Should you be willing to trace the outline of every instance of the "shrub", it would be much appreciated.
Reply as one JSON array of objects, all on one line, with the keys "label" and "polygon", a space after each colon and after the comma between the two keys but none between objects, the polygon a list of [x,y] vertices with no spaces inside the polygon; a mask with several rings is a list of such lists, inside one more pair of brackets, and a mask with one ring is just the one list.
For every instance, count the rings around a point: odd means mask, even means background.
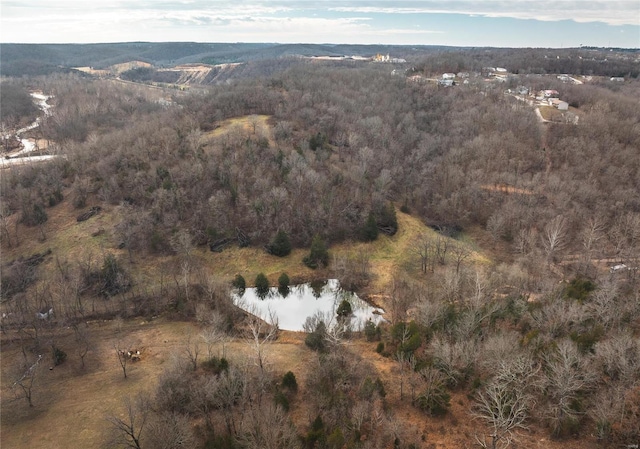
[{"label": "shrub", "polygon": [[325,243],[321,237],[317,233],[313,238],[311,245],[310,252],[308,256],[303,259],[304,264],[310,268],[315,269],[319,267],[324,267],[328,266],[329,256]]},{"label": "shrub", "polygon": [[284,231],[280,230],[271,242],[267,247],[268,252],[273,255],[280,257],[284,257],[290,254],[292,247],[288,234]]},{"label": "shrub", "polygon": [[[311,448],[316,447],[324,447],[323,443],[325,439],[324,430],[324,424],[322,419],[320,415],[318,415],[311,425],[311,428],[307,434],[303,439],[306,446]],[[317,445],[316,443],[321,443]]]},{"label": "shrub", "polygon": [[577,300],[581,302],[585,301],[588,296],[591,292],[595,290],[596,286],[591,280],[582,278],[575,278],[566,286],[564,290],[564,294],[565,298],[569,298]]},{"label": "shrub", "polygon": [[450,396],[447,392],[444,386],[436,386],[438,387],[428,389],[419,396],[416,400],[416,406],[420,409],[428,413],[432,416],[441,416],[447,413],[450,403]]},{"label": "shrub", "polygon": [[400,341],[403,337],[405,333],[406,328],[406,333],[409,338],[419,333],[420,330],[419,327],[415,321],[412,321],[408,323],[400,322],[394,325],[391,329],[391,334],[394,341]]},{"label": "shrub", "polygon": [[336,314],[340,317],[346,317],[352,314],[353,313],[351,304],[350,303],[348,299],[343,299],[338,308]]},{"label": "shrub", "polygon": [[336,448],[340,448],[344,447],[345,443],[345,438],[340,428],[336,427],[334,431],[327,437],[327,443],[328,447]]},{"label": "shrub", "polygon": [[47,214],[43,205],[39,203],[33,203],[32,205],[28,205],[23,208],[21,220],[25,225],[30,226],[34,226],[39,225],[45,223],[48,219]]},{"label": "shrub", "polygon": [[269,292],[269,282],[267,278],[263,273],[259,273],[256,277],[255,281],[255,285],[257,293],[260,298],[263,298],[267,296]]},{"label": "shrub", "polygon": [[275,404],[279,406],[286,412],[288,412],[290,407],[288,398],[287,398],[285,394],[280,391],[276,391],[275,395],[274,396],[274,400]]},{"label": "shrub", "polygon": [[570,334],[570,338],[576,343],[578,348],[582,354],[593,352],[595,344],[602,338],[605,333],[604,328],[600,325],[595,325],[590,328],[582,332],[579,331],[575,331]]},{"label": "shrub", "polygon": [[53,346],[53,362],[55,366],[57,366],[61,364],[66,360],[67,354],[61,349],[55,346]]},{"label": "shrub", "polygon": [[109,254],[104,259],[101,274],[102,287],[101,292],[106,295],[111,296],[125,292],[131,287],[131,283],[127,274],[113,255]]},{"label": "shrub", "polygon": [[314,151],[324,148],[327,144],[328,138],[327,140],[327,136],[319,132],[316,135],[312,136],[309,140],[309,148]]},{"label": "shrub", "polygon": [[326,324],[322,321],[318,321],[314,330],[308,334],[305,340],[305,345],[309,347],[310,349],[321,352],[326,349]]},{"label": "shrub", "polygon": [[283,376],[282,382],[281,384],[283,388],[287,389],[293,392],[296,392],[298,388],[297,381],[295,376],[293,372],[289,371]]},{"label": "shrub", "polygon": [[412,354],[420,347],[421,343],[421,337],[418,332],[410,337],[407,341],[400,345],[399,350],[408,355]]},{"label": "shrub", "polygon": [[364,330],[364,334],[367,340],[371,342],[380,338],[380,331],[379,327],[375,325],[372,321],[368,321],[365,323]]},{"label": "shrub", "polygon": [[370,377],[366,377],[360,388],[359,393],[359,397],[370,400],[376,391],[380,397],[385,398],[386,394],[383,383],[379,377],[374,381]]},{"label": "shrub", "polygon": [[60,189],[58,188],[49,196],[48,201],[49,206],[52,207],[60,203],[64,198],[62,193]]},{"label": "shrub", "polygon": [[246,289],[246,282],[244,278],[241,274],[237,274],[232,282],[232,286],[236,289],[242,292]]},{"label": "shrub", "polygon": [[227,359],[223,357],[219,358],[214,356],[214,357],[204,361],[201,365],[205,370],[217,375],[221,374],[223,372],[228,372],[229,366]]},{"label": "shrub", "polygon": [[382,354],[385,346],[383,342],[379,342],[376,348],[376,352],[379,354]]}]

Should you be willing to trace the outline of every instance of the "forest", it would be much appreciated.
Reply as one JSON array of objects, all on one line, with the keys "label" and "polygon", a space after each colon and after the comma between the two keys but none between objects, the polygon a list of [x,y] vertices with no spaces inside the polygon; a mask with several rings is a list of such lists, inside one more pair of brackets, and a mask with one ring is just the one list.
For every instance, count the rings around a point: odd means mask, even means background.
[{"label": "forest", "polygon": [[[26,132],[38,142],[38,154],[55,156],[50,160],[1,168],[0,202],[2,347],[2,440],[10,446],[48,447],[28,422],[47,419],[47,411],[101,374],[113,393],[86,440],[69,440],[90,447],[173,448],[507,448],[558,448],[635,447],[640,441],[640,80],[633,52],[606,62],[577,58],[582,50],[549,60],[543,50],[483,52],[467,50],[428,52],[401,69],[368,62],[323,62],[304,59],[253,61],[238,78],[182,91],[73,73],[3,78],[1,88],[3,147],[6,152],[19,144],[7,136],[40,116],[39,126]],[[331,279],[385,310],[383,323],[354,330],[344,323],[351,309],[341,304],[336,317],[309,315],[302,333],[286,331],[235,306],[231,292]],[[522,84],[531,92],[556,90],[576,120],[544,120],[532,100],[511,93]],[[446,71],[471,71],[470,82],[449,87],[421,80]],[[505,84],[473,74],[487,66],[508,66],[512,75]],[[152,330],[170,348],[147,358],[135,346],[148,344]],[[29,94],[37,91],[49,96],[51,112],[43,116]],[[554,73],[569,73],[586,81],[579,84],[563,83]],[[148,68],[129,75],[152,76]]]}]

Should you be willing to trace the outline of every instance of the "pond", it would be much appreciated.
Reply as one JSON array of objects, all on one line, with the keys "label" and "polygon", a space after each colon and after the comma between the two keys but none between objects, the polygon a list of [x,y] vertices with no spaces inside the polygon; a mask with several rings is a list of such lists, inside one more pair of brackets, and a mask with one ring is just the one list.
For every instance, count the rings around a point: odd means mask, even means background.
[{"label": "pond", "polygon": [[273,287],[265,298],[261,299],[254,288],[247,288],[241,296],[235,293],[233,295],[234,304],[246,311],[268,321],[269,314],[274,314],[278,320],[278,327],[283,330],[298,331],[303,331],[303,326],[307,318],[319,312],[334,319],[339,305],[344,299],[348,300],[352,307],[351,324],[353,330],[361,330],[369,319],[376,325],[384,320],[382,309],[373,307],[361,299],[354,293],[341,289],[338,280],[330,279],[319,283],[292,285],[286,297],[279,293],[277,288]]}]

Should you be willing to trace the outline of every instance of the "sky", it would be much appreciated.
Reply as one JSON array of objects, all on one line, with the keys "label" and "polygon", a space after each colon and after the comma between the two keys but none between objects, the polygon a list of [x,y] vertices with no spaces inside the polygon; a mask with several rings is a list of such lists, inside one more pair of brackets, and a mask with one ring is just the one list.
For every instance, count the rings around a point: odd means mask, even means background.
[{"label": "sky", "polygon": [[148,0],[130,1],[96,0],[0,0],[0,43],[95,43],[132,41],[325,43],[431,45],[513,47],[545,47],[560,48],[586,46],[640,48],[640,0],[375,0],[371,1],[293,0]]}]

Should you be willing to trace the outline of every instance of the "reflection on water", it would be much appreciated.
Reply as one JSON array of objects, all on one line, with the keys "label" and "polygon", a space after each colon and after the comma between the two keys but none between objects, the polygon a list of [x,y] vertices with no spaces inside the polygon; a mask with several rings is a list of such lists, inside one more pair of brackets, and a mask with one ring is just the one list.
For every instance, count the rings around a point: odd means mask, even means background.
[{"label": "reflection on water", "polygon": [[286,297],[279,292],[277,288],[271,288],[268,295],[262,300],[258,295],[255,288],[249,288],[244,291],[243,295],[233,294],[234,303],[239,307],[264,319],[268,319],[271,312],[278,318],[278,325],[281,330],[302,331],[306,318],[318,312],[335,316],[338,307],[343,299],[348,299],[351,304],[353,313],[351,320],[352,328],[359,331],[369,319],[376,324],[384,320],[380,314],[385,312],[381,309],[372,307],[353,293],[341,289],[337,280],[331,279],[329,280],[291,286]]}]

